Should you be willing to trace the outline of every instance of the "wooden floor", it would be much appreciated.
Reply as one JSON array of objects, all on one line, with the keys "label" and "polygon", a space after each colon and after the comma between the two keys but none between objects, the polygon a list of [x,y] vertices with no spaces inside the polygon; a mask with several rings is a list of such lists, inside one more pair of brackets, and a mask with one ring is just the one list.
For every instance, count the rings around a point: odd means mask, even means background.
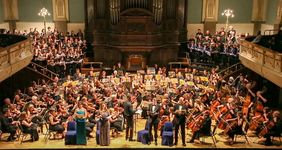
[{"label": "wooden floor", "polygon": [[[177,146],[171,146],[173,147],[165,146],[161,146],[161,139],[159,136],[157,146],[153,143],[150,145],[144,145],[141,143],[136,141],[132,142],[125,141],[125,130],[120,136],[115,138],[111,138],[111,142],[110,146],[101,146],[97,145],[95,137],[91,138],[87,141],[87,145],[65,145],[63,139],[59,140],[48,140],[46,143],[43,139],[44,135],[41,134],[39,141],[33,142],[23,142],[22,145],[19,141],[9,142],[5,142],[5,134],[0,142],[0,149],[47,149],[58,148],[66,149],[79,148],[111,148],[214,148],[213,144],[211,137],[204,138],[200,138],[200,141],[205,142],[201,144],[186,143],[186,147],[182,146],[181,138],[179,136],[179,142]],[[263,149],[272,148],[282,149],[282,145],[280,143],[278,138],[275,138],[274,145],[272,146],[265,146],[257,143],[258,137],[249,137],[250,144],[246,144],[244,137],[238,137],[235,144],[232,145],[232,146],[225,144],[225,137],[217,135],[216,136],[217,141],[216,146],[218,148],[265,148]],[[137,131],[144,129],[145,119],[138,119],[137,124]],[[191,139],[191,133],[187,131],[186,136],[186,142]],[[133,138],[137,139],[137,134],[135,134]],[[95,130],[91,135],[94,135]]]}]

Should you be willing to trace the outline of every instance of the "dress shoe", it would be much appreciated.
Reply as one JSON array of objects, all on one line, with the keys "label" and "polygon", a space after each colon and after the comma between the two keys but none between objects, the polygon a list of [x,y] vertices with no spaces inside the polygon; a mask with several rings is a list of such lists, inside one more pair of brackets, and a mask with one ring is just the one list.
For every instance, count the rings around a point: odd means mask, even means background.
[{"label": "dress shoe", "polygon": [[177,145],[177,143],[174,143],[174,145]]},{"label": "dress shoe", "polygon": [[128,137],[126,137],[125,140],[128,140]]},{"label": "dress shoe", "polygon": [[157,142],[158,141],[155,141],[155,145],[158,145]]},{"label": "dress shoe", "polygon": [[129,141],[137,141],[134,139],[129,139]]},{"label": "dress shoe", "polygon": [[186,144],[184,143],[181,145],[186,146]]}]

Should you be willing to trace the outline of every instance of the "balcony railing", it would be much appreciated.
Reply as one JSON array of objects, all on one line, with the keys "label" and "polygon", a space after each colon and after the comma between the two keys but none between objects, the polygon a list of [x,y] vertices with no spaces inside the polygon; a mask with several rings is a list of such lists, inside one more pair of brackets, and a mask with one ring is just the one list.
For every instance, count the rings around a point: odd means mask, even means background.
[{"label": "balcony railing", "polygon": [[241,41],[240,46],[241,44],[240,53],[240,59],[242,63],[243,64],[250,69],[254,71],[264,77],[273,82],[279,86],[282,87],[282,54],[272,50],[253,43],[243,40],[245,41]]},{"label": "balcony railing", "polygon": [[33,57],[33,51],[31,45],[31,39],[26,39],[26,40],[10,45],[6,47],[0,47],[0,82],[4,80],[14,74],[18,71],[26,67],[31,61]]}]

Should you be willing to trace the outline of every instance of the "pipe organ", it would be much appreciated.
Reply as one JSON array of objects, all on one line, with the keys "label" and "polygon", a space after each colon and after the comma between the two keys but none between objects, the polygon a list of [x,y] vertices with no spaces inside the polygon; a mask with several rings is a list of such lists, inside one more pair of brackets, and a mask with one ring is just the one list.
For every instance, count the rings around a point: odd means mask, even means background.
[{"label": "pipe organ", "polygon": [[[109,67],[118,62],[122,62],[123,64],[134,64],[127,61],[135,60],[133,56],[138,56],[139,60],[145,61],[140,66],[152,65],[156,63],[165,66],[171,61],[175,61],[177,58],[178,52],[182,45],[187,43],[187,30],[185,25],[187,13],[187,0],[85,0],[85,20],[86,38],[88,41],[92,41],[95,61],[101,61]],[[130,70],[131,65],[127,65],[126,68]]]}]

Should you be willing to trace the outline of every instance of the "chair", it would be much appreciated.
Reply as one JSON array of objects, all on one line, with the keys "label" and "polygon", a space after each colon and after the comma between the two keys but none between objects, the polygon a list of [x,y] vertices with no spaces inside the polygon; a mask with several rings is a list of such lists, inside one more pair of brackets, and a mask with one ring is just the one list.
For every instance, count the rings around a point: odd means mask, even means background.
[{"label": "chair", "polygon": [[20,144],[22,144],[24,139],[29,135],[29,133],[25,133],[23,130],[23,129],[22,125],[18,125],[18,126],[20,130],[18,137],[20,142]]},{"label": "chair", "polygon": [[166,122],[164,125],[162,135],[162,145],[166,145],[171,146],[173,145],[173,126],[172,122]]},{"label": "chair", "polygon": [[216,139],[214,134],[212,133],[214,132],[210,132],[210,134],[200,135],[200,138],[202,138],[204,142],[204,139],[211,136],[212,138],[214,147],[216,147]]},{"label": "chair", "polygon": [[149,124],[147,120],[145,128],[146,129],[138,131],[137,134],[137,141],[142,143],[143,144],[149,144],[150,140],[149,133]]},{"label": "chair", "polygon": [[65,136],[65,145],[75,145],[76,143],[76,133],[77,135],[76,130],[76,122],[74,121],[70,121],[72,122],[68,122],[66,135]]},{"label": "chair", "polygon": [[250,143],[245,132],[244,131],[240,134],[235,134],[234,140],[236,143],[237,136],[240,135],[245,137],[245,139],[246,143],[250,144]]},{"label": "chair", "polygon": [[58,131],[50,130],[49,126],[51,125],[49,125],[48,116],[49,111],[46,111],[46,112],[43,119],[44,119],[44,125],[46,129],[46,131],[44,135],[46,135],[44,137],[44,141],[47,142],[48,138],[49,140],[51,136],[57,133],[57,132]]},{"label": "chair", "polygon": [[282,141],[281,140],[281,133],[278,133],[273,135],[272,134],[271,139],[273,143],[275,137],[278,137],[279,139],[279,143],[280,145]]}]

